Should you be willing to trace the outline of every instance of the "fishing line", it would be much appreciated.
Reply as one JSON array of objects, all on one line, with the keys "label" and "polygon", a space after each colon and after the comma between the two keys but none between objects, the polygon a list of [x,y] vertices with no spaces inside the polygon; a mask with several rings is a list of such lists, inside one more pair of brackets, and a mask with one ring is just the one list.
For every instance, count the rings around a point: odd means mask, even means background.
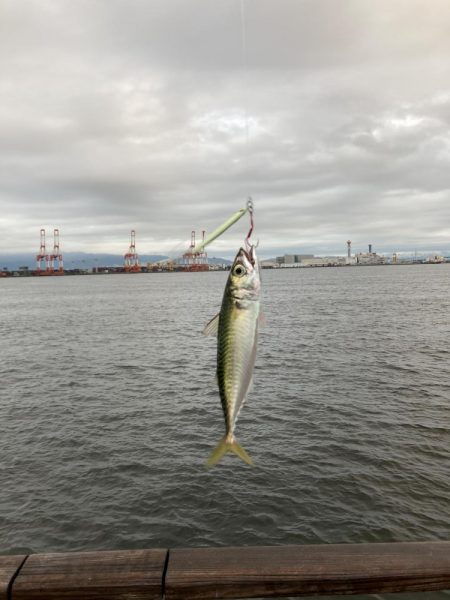
[{"label": "fishing line", "polygon": [[[245,135],[244,168],[244,173],[249,174],[250,128],[248,104],[248,59],[247,40],[246,21],[245,0],[240,0],[241,35],[241,58],[244,77],[243,96]],[[254,221],[253,212],[254,210],[252,197],[248,195],[247,206],[247,210],[250,216],[250,229],[245,240],[245,244],[247,248],[251,247],[250,239],[254,226]]]},{"label": "fishing line", "polygon": [[241,29],[241,40],[242,62],[244,77],[244,102],[243,100],[244,108],[245,134],[246,140],[246,159],[248,159],[249,139],[249,129],[248,106],[247,90],[248,74],[248,61],[247,46],[246,23],[245,0],[240,0]]}]

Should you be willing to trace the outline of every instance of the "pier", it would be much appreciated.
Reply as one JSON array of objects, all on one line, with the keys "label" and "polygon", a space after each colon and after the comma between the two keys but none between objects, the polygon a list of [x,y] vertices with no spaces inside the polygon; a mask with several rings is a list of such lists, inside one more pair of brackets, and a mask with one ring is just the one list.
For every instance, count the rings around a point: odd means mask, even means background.
[{"label": "pier", "polygon": [[134,599],[201,600],[228,598],[273,598],[287,596],[309,596],[431,591],[450,589],[450,541],[434,542],[381,543],[369,544],[333,544],[289,546],[218,548],[189,548],[80,552],[0,556],[0,600],[63,600],[67,599],[116,600]]}]

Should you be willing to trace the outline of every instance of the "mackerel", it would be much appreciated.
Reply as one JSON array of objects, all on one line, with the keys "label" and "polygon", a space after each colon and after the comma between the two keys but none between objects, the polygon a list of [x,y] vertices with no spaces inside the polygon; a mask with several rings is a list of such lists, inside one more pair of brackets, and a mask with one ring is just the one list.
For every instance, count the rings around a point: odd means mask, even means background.
[{"label": "mackerel", "polygon": [[248,454],[238,443],[234,435],[234,430],[239,413],[245,401],[252,382],[257,347],[258,327],[260,312],[260,278],[258,262],[254,245],[247,250],[241,247],[235,258],[225,288],[220,312],[207,324],[203,332],[206,335],[217,335],[217,378],[221,402],[224,415],[226,433],[207,461],[208,466],[214,465],[228,452],[234,453],[251,466],[253,462]]}]

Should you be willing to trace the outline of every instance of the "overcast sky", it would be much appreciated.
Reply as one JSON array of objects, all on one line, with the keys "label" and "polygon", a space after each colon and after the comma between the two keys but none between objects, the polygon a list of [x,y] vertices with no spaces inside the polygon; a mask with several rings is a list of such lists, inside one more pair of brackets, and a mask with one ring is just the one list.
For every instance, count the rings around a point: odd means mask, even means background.
[{"label": "overcast sky", "polygon": [[[365,250],[369,242],[378,251],[426,249],[450,250],[450,9],[449,0],[0,0],[0,253],[39,250],[39,229],[60,227],[62,251],[126,252],[131,228],[135,228],[138,253],[175,253],[186,245],[191,229],[211,231],[253,196],[255,204],[255,238],[259,238],[261,257],[284,252],[346,253],[346,239],[352,239],[354,251]],[[246,218],[211,246],[210,255],[228,256],[236,252],[249,225]]]}]

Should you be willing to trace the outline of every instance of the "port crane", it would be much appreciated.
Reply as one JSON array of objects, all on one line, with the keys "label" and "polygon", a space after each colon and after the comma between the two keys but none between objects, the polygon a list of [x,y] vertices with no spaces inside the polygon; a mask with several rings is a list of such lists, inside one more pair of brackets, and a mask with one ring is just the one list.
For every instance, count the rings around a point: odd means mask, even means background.
[{"label": "port crane", "polygon": [[[192,271],[204,271],[208,270],[208,264],[207,255],[203,248],[199,251],[195,251],[196,245],[196,232],[192,230],[191,235],[191,243],[189,249],[183,254],[182,261],[181,265],[183,270]],[[203,242],[205,235],[205,231],[203,231]]]},{"label": "port crane", "polygon": [[196,244],[195,237],[195,230],[191,234],[191,244],[188,250],[183,254],[182,263],[182,270],[191,271],[199,271],[208,270],[207,255],[205,251],[206,246],[213,242],[246,214],[249,213],[251,218],[251,227],[247,239],[250,237],[253,227],[253,203],[250,197],[246,207],[236,212],[210,234],[205,239],[205,232],[203,230],[202,241]]},{"label": "port crane", "polygon": [[[54,275],[63,275],[64,273],[63,258],[60,250],[59,235],[59,229],[54,229],[54,247],[53,252],[48,258],[49,262],[50,270]],[[57,264],[57,268],[55,271],[55,260]]]},{"label": "port crane", "polygon": [[[36,268],[35,275],[64,275],[63,257],[60,250],[59,233],[59,229],[54,229],[54,242],[53,253],[47,255],[46,248],[46,234],[45,229],[40,229],[40,248],[38,253],[36,256]],[[55,270],[55,260],[57,264],[57,268]],[[43,264],[45,264],[45,271],[43,268]]]},{"label": "port crane", "polygon": [[[49,263],[48,256],[46,253],[45,229],[40,229],[40,247],[39,252],[36,256],[36,272],[38,275],[50,272],[50,268]],[[44,262],[45,264],[45,271],[43,267]]]},{"label": "port crane", "polygon": [[130,246],[128,252],[124,256],[124,268],[125,272],[140,272],[141,268],[139,263],[139,259],[138,255],[136,251],[135,238],[135,230],[131,230],[131,237]]}]

